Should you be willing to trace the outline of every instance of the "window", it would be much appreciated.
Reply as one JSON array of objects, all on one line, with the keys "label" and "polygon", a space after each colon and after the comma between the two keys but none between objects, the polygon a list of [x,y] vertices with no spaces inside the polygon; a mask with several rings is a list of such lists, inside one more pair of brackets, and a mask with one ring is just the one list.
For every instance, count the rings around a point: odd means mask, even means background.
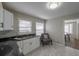
[{"label": "window", "polygon": [[31,32],[32,30],[31,29],[32,25],[30,21],[23,20],[19,20],[19,32]]},{"label": "window", "polygon": [[73,24],[71,23],[67,23],[69,24],[65,24],[65,34],[68,34],[66,33],[71,34],[72,34],[73,28]]},{"label": "window", "polygon": [[36,22],[36,35],[42,35],[40,34],[44,33],[44,23],[42,23]]}]

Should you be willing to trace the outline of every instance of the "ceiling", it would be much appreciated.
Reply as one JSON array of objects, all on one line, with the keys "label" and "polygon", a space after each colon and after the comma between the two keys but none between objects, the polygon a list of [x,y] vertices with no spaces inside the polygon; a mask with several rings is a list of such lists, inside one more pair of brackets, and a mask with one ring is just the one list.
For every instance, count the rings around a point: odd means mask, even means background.
[{"label": "ceiling", "polygon": [[3,3],[6,7],[10,7],[9,8],[22,13],[31,15],[37,17],[44,19],[50,19],[58,17],[65,15],[69,15],[71,14],[78,13],[79,11],[79,2],[63,2],[61,6],[53,10],[48,9],[46,5],[48,3],[46,2],[5,2]]}]

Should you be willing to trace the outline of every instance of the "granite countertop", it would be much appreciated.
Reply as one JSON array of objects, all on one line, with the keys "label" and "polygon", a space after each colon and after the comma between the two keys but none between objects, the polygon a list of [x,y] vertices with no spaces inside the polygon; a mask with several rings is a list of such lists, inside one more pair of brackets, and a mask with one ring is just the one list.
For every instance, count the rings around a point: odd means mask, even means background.
[{"label": "granite countertop", "polygon": [[20,41],[32,38],[36,37],[36,35],[34,34],[31,34],[27,35],[22,35],[10,37],[2,38],[0,38],[0,42],[11,41]]},{"label": "granite countertop", "polygon": [[35,36],[31,37],[25,37],[15,38],[12,40],[16,41],[20,41],[32,38],[37,37]]}]

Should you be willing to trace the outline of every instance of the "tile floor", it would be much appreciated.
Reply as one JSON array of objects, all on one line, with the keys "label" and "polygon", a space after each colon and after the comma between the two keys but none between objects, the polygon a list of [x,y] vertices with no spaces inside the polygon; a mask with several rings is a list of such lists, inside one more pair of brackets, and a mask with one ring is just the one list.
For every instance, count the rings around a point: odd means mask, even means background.
[{"label": "tile floor", "polygon": [[43,46],[45,47],[40,47],[34,51],[30,52],[32,53],[27,54],[27,56],[79,56],[79,50],[68,47],[58,43],[54,43],[51,47],[51,45]]}]

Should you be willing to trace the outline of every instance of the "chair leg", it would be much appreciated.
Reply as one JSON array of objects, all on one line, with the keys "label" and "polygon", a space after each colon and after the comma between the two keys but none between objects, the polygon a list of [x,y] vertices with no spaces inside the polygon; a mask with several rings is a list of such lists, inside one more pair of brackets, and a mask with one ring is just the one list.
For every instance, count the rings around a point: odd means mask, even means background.
[{"label": "chair leg", "polygon": [[51,44],[52,46],[52,41]]},{"label": "chair leg", "polygon": [[51,44],[52,46],[52,42],[51,40]]},{"label": "chair leg", "polygon": [[44,46],[44,42],[42,41],[41,40],[41,45]]}]

